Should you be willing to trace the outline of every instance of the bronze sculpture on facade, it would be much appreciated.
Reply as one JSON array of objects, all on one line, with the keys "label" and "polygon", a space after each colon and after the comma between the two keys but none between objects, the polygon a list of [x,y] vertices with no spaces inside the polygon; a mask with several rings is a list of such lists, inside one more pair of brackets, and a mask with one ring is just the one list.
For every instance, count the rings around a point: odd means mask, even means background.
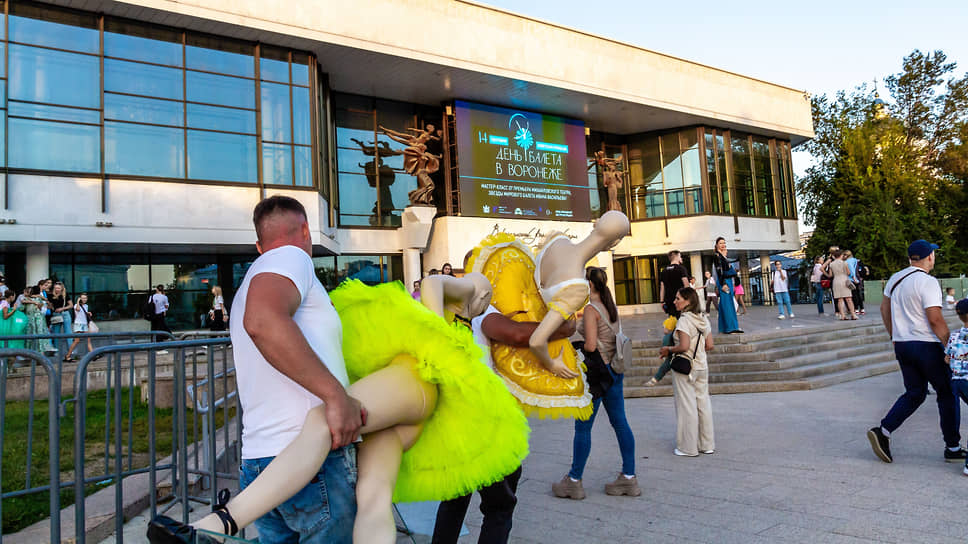
[{"label": "bronze sculpture on facade", "polygon": [[427,143],[431,140],[441,140],[435,133],[435,126],[429,123],[424,129],[407,128],[408,133],[399,132],[380,126],[378,127],[384,135],[397,142],[409,146],[403,150],[404,160],[404,170],[409,174],[417,178],[418,188],[409,192],[410,205],[433,205],[433,191],[435,187],[430,175],[438,171],[440,166],[440,157],[427,151]]},{"label": "bronze sculpture on facade", "polygon": [[618,198],[618,189],[624,185],[624,180],[625,172],[617,169],[617,165],[624,163],[622,157],[614,158],[610,158],[606,156],[605,151],[600,150],[595,152],[593,161],[588,170],[596,166],[602,168],[603,180],[603,185],[606,189],[608,198],[607,207],[607,211],[623,211]]},{"label": "bronze sculpture on facade", "polygon": [[363,170],[370,187],[378,188],[379,194],[378,201],[374,203],[370,220],[370,225],[381,225],[391,216],[395,207],[392,200],[391,186],[395,180],[395,174],[392,168],[383,162],[383,157],[403,155],[403,151],[392,149],[387,141],[379,141],[368,144],[354,138],[350,140],[357,144],[364,155],[373,158],[371,162],[357,164]]}]

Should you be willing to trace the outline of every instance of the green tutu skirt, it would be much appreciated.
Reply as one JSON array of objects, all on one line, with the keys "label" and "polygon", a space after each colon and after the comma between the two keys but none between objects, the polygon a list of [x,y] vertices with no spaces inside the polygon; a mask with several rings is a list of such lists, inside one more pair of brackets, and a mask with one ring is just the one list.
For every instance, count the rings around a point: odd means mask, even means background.
[{"label": "green tutu skirt", "polygon": [[[0,336],[17,336],[25,334],[28,322],[28,317],[23,312],[18,310],[11,314],[9,318],[4,319],[0,313]],[[26,346],[23,340],[8,340],[6,341],[0,341],[0,348],[18,349],[22,349]]]},{"label": "green tutu skirt", "polygon": [[329,294],[342,322],[344,358],[351,383],[386,366],[399,354],[409,354],[417,360],[417,370],[422,380],[438,386],[437,408],[426,421],[420,436],[412,448],[404,453],[394,494],[394,502],[446,500],[465,495],[501,479],[518,468],[528,453],[528,423],[521,409],[500,378],[483,363],[483,350],[475,344],[471,331],[459,324],[450,324],[414,300],[399,281],[369,287],[358,280],[348,280]]}]

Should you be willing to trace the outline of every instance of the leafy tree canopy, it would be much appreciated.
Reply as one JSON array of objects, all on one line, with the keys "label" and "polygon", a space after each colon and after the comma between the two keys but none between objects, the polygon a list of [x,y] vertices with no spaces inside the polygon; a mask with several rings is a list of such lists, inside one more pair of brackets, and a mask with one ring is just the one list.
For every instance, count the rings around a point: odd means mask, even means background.
[{"label": "leafy tree canopy", "polygon": [[884,79],[889,97],[882,101],[875,90],[864,84],[850,91],[838,91],[834,97],[823,95],[812,98],[812,111],[816,137],[802,146],[816,161],[797,182],[797,190],[806,221],[816,226],[807,248],[808,256],[822,255],[831,244],[850,250],[871,266],[875,277],[884,277],[907,265],[906,247],[913,239],[924,238],[941,246],[936,271],[940,275],[968,273],[968,94],[968,74],[956,76],[956,64],[948,61],[942,50],[926,54],[916,50],[903,59],[901,71]]}]

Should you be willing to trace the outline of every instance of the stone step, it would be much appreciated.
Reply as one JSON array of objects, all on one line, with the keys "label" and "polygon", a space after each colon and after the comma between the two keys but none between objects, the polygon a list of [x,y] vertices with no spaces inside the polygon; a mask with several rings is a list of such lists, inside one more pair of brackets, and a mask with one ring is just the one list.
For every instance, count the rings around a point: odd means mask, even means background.
[{"label": "stone step", "polygon": [[[828,353],[834,350],[840,350],[848,341],[851,346],[878,344],[883,345],[890,344],[886,332],[877,334],[857,335],[835,339],[818,343],[797,343],[789,342],[783,347],[760,351],[720,353],[719,346],[707,355],[710,364],[741,363],[747,363],[761,361],[775,361],[815,353]],[[658,347],[643,352],[643,354],[633,360],[632,366],[657,367],[659,363],[654,362],[658,359]]]},{"label": "stone step", "polygon": [[[829,360],[785,369],[742,372],[711,373],[709,379],[710,384],[721,383],[754,382],[795,380],[808,378],[819,375],[839,372],[847,369],[870,364],[893,361],[895,355],[890,351],[879,351],[861,355],[834,360]],[[627,376],[625,382],[631,386],[644,386],[652,374],[643,375]],[[672,379],[667,375],[666,379]]]},{"label": "stone step", "polygon": [[[760,381],[724,383],[710,383],[710,391],[712,395],[725,394],[765,392],[775,392],[816,389],[855,380],[897,371],[897,365],[895,361],[889,361],[880,363],[866,365],[833,373],[801,380]],[[664,397],[672,396],[672,386],[664,381],[654,387],[636,386],[625,384],[625,398]]]},{"label": "stone step", "polygon": [[[866,336],[880,333],[886,335],[881,323],[869,323],[863,326],[853,325],[833,330],[827,328],[817,327],[801,330],[777,330],[775,336],[765,336],[761,333],[754,335],[715,335],[714,340],[718,353],[747,353],[755,351],[765,351],[784,348],[793,345],[804,345],[821,344],[847,338]],[[661,337],[633,343],[633,354],[648,356],[661,346]]]},{"label": "stone step", "polygon": [[[766,372],[779,371],[806,366],[837,361],[861,355],[880,353],[890,354],[893,358],[893,352],[889,345],[879,341],[857,345],[847,348],[817,352],[777,360],[740,362],[719,362],[712,358],[708,364],[711,375],[721,375],[735,373]],[[627,378],[643,376],[647,378],[655,374],[661,363],[657,357],[646,363],[640,363],[628,368],[625,374]],[[760,355],[755,352],[751,355]]]}]

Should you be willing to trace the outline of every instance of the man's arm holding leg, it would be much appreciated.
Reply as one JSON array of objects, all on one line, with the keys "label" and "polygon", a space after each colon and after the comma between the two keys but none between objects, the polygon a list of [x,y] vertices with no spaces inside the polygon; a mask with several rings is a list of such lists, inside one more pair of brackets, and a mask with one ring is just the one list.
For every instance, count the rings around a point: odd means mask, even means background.
[{"label": "man's arm holding leg", "polygon": [[[482,330],[484,334],[490,341],[515,347],[528,348],[531,335],[540,323],[530,321],[520,322],[515,321],[499,313],[493,313],[486,316],[482,323]],[[568,338],[573,335],[576,329],[576,320],[572,318],[564,322],[550,337],[550,341]]]},{"label": "man's arm holding leg", "polygon": [[334,450],[352,442],[357,436],[362,423],[361,406],[358,401],[349,397],[342,385],[329,371],[309,345],[293,318],[301,302],[301,296],[295,285],[286,277],[271,273],[261,273],[252,278],[247,296],[243,325],[258,350],[273,367],[324,401],[326,417],[332,436]]}]

